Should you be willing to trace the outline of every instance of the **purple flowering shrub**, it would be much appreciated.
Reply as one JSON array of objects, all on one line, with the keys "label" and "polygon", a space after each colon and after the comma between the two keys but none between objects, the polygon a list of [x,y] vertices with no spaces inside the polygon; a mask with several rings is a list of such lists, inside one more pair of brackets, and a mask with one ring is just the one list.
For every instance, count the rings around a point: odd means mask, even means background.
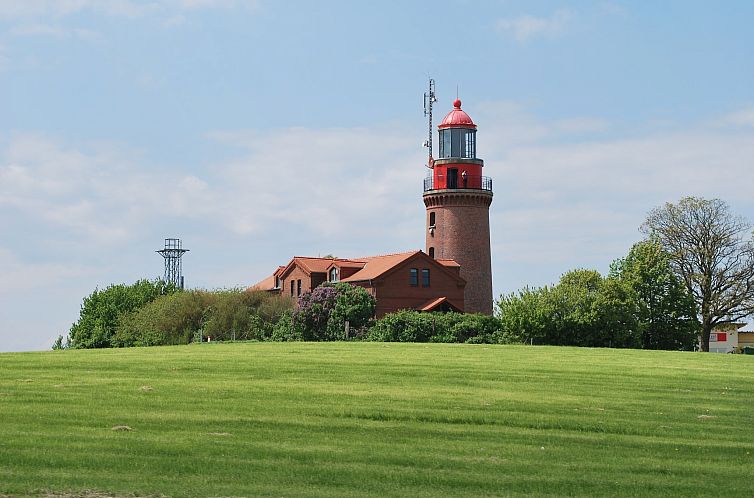
[{"label": "purple flowering shrub", "polygon": [[346,339],[345,330],[346,320],[355,331],[366,327],[371,320],[374,314],[376,303],[374,299],[365,289],[346,283],[340,283],[333,285],[325,284],[303,294],[298,301],[298,307],[292,313],[289,333],[289,337],[301,340],[312,341],[329,341]]}]

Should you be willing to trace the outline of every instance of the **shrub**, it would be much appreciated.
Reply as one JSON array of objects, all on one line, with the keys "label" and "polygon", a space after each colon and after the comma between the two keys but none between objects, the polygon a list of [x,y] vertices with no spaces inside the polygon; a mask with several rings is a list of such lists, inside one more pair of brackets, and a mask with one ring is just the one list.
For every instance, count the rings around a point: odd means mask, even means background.
[{"label": "shrub", "polygon": [[350,337],[357,336],[369,325],[375,310],[376,303],[373,297],[365,289],[346,283],[339,283],[334,285],[325,284],[303,294],[299,299],[297,308],[293,312],[290,318],[278,322],[273,338],[285,338],[285,340],[329,341],[346,339],[345,334],[345,325],[347,321],[354,332]]},{"label": "shrub", "polygon": [[233,289],[215,291],[193,290],[161,298],[123,317],[120,321],[113,341],[115,346],[141,346],[175,344],[186,344],[201,336],[205,337],[210,336],[215,340],[262,340],[270,337],[276,324],[286,309],[290,309],[290,300],[260,291],[247,291]]},{"label": "shrub", "polygon": [[103,290],[96,289],[88,296],[84,298],[80,313],[79,320],[71,326],[68,338],[68,345],[73,348],[103,348],[112,346],[112,339],[121,316],[131,312],[153,301],[158,297],[172,294],[177,291],[174,285],[158,280],[152,281],[140,280],[130,285],[122,284],[110,286]]},{"label": "shrub", "polygon": [[428,313],[411,310],[402,310],[395,313],[389,313],[375,323],[368,333],[368,339],[375,341],[399,342],[488,343],[508,343],[512,341],[502,334],[499,321],[496,317],[479,314],[447,313]]}]

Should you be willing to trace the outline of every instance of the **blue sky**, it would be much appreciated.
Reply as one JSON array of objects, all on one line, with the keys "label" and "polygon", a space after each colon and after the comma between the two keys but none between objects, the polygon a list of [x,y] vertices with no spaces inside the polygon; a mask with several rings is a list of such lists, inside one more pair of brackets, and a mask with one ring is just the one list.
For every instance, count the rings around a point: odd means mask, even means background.
[{"label": "blue sky", "polygon": [[95,288],[162,274],[162,259],[154,253],[166,237],[180,237],[191,251],[183,261],[188,285],[210,288],[251,285],[294,255],[332,254],[351,257],[423,248],[424,121],[421,97],[430,74],[437,82],[439,116],[451,109],[457,86],[465,108],[479,125],[478,152],[496,185],[491,217],[495,295],[555,281],[566,270],[582,266],[603,271],[641,237],[637,229],[651,207],[689,195],[724,198],[735,212],[754,221],[754,64],[754,5],[750,2],[526,2],[520,1],[348,2],[288,2],[225,0],[0,0],[0,351],[45,349],[76,320],[82,297]]}]

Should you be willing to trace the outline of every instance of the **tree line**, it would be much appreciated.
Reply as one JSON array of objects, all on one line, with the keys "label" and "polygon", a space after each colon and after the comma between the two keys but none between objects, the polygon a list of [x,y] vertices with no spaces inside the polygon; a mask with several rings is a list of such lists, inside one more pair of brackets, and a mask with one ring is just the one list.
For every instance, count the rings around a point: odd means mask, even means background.
[{"label": "tree line", "polygon": [[495,304],[495,316],[448,313],[427,313],[405,310],[374,320],[375,300],[365,289],[344,283],[324,285],[302,295],[295,306],[290,298],[261,291],[229,290],[181,290],[161,281],[141,280],[132,285],[114,285],[85,297],[78,321],[73,324],[66,338],[60,335],[53,348],[93,348],[185,344],[211,338],[215,340],[359,340],[437,342],[519,343],[678,350],[707,349],[713,327],[743,319],[754,313],[754,242],[749,222],[732,214],[726,202],[689,197],[651,210],[640,230],[647,237],[633,246],[625,257],[615,260],[606,276],[589,269],[568,270],[555,285],[525,289],[500,297]]}]

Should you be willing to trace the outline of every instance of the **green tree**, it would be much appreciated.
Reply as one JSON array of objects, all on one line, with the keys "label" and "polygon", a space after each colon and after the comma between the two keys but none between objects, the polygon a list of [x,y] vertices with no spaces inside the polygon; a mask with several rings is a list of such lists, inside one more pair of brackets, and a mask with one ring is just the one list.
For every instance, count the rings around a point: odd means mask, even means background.
[{"label": "green tree", "polygon": [[626,257],[615,261],[611,264],[610,276],[626,283],[635,293],[637,305],[637,318],[641,335],[642,348],[647,349],[692,350],[696,342],[699,329],[694,301],[671,267],[670,256],[657,240],[646,240],[634,244]]},{"label": "green tree", "polygon": [[177,291],[174,285],[166,283],[160,280],[151,281],[147,280],[140,280],[130,285],[122,284],[112,285],[103,290],[96,289],[88,296],[84,298],[78,321],[73,324],[69,332],[68,343],[71,348],[104,348],[112,346],[111,341],[120,316],[139,308],[160,296],[173,293]]},{"label": "green tree", "polygon": [[376,300],[367,290],[361,287],[346,283],[336,283],[335,287],[337,294],[333,308],[327,322],[328,337],[333,340],[340,340],[345,339],[345,325],[347,321],[350,329],[349,336],[353,337],[363,334],[375,315]]},{"label": "green tree", "polygon": [[597,271],[580,269],[566,272],[556,286],[522,290],[516,294],[501,297],[497,303],[497,314],[500,321],[503,336],[537,344],[568,345],[598,347],[639,347],[640,343],[635,311],[636,307],[631,288],[616,279],[604,279]]},{"label": "green tree", "polygon": [[668,203],[651,211],[641,228],[642,232],[659,241],[668,253],[671,266],[695,301],[701,324],[701,349],[708,352],[710,333],[716,325],[733,323],[754,314],[754,240],[749,222],[732,214],[728,205],[720,199],[709,200],[693,197],[685,197],[676,204]]}]

